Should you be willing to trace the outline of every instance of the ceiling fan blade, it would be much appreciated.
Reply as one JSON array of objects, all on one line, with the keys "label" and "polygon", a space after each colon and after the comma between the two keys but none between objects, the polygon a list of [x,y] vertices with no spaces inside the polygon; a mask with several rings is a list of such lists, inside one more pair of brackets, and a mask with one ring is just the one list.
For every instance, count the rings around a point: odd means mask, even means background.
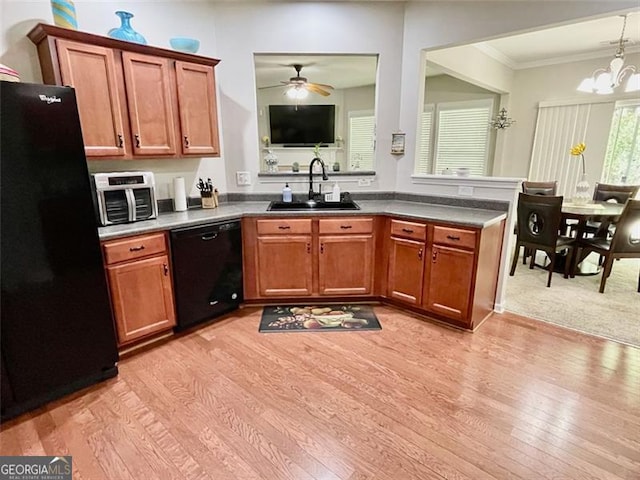
[{"label": "ceiling fan blade", "polygon": [[258,87],[259,90],[264,89],[277,88],[281,88],[285,86],[286,85],[272,85],[270,86]]},{"label": "ceiling fan blade", "polygon": [[334,87],[330,85],[317,83],[313,82],[308,82],[307,85],[314,85],[319,87],[321,88],[334,90]]},{"label": "ceiling fan blade", "polygon": [[323,96],[329,96],[331,92],[328,92],[319,87],[315,84],[307,84],[306,87],[310,92],[313,92],[319,94]]}]

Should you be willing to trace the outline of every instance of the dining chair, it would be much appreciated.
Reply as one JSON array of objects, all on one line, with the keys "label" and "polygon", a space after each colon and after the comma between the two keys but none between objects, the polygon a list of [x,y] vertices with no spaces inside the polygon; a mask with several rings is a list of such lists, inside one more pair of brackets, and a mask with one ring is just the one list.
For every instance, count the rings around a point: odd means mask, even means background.
[{"label": "dining chair", "polygon": [[[593,200],[596,201],[613,202],[623,204],[630,198],[634,198],[640,189],[640,185],[628,185],[606,184],[597,182],[594,189]],[[596,222],[588,221],[585,226],[585,234],[597,237],[600,236],[608,236],[609,232],[610,222]]]},{"label": "dining chair", "polygon": [[[604,257],[604,261],[602,271],[602,277],[599,292],[604,293],[606,282],[612,270],[613,260],[624,258],[640,258],[640,200],[629,199],[626,203],[615,230],[611,238],[603,237],[595,237],[582,240],[580,247],[574,258],[581,258],[592,252],[595,252]],[[640,293],[640,276],[638,290]]]},{"label": "dining chair", "polygon": [[[552,277],[558,253],[568,249],[564,270],[564,278],[568,278],[573,259],[574,249],[576,238],[558,235],[561,221],[561,212],[563,196],[554,196],[532,195],[524,193],[519,193],[517,212],[517,235],[516,246],[510,272],[510,276],[514,275],[519,255],[520,247],[528,248],[533,251],[542,250],[549,256],[550,261],[547,287],[550,287]],[[535,255],[532,255],[529,269],[534,267]]]},{"label": "dining chair", "polygon": [[[528,181],[523,181],[522,188],[523,193],[532,195],[555,196],[557,192],[557,181],[544,181],[540,182]],[[523,255],[523,264],[526,264],[528,257],[532,255],[535,257],[536,252],[530,250],[532,249],[525,248]],[[514,228],[517,229],[517,224]]]}]

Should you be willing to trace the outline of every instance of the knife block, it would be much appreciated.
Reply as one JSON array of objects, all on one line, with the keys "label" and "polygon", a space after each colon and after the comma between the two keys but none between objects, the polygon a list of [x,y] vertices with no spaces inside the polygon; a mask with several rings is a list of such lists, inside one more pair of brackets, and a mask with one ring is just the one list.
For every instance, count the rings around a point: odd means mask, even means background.
[{"label": "knife block", "polygon": [[211,209],[216,207],[215,200],[212,192],[208,194],[201,194],[202,208],[205,209]]}]

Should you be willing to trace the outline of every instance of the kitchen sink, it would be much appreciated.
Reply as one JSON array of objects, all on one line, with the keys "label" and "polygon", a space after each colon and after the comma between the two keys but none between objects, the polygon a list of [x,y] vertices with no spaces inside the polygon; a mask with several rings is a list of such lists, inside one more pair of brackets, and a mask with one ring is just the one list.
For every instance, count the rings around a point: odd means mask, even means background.
[{"label": "kitchen sink", "polygon": [[268,206],[267,211],[294,211],[298,210],[302,211],[307,210],[359,210],[360,208],[353,200],[337,202],[330,202],[309,200],[307,201],[295,201],[291,202],[273,201]]}]

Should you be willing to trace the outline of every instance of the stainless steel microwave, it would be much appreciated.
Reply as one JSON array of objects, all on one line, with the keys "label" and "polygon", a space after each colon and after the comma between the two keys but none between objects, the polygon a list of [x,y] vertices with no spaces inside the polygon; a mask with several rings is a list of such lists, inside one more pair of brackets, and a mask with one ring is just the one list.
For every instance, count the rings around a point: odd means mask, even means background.
[{"label": "stainless steel microwave", "polygon": [[154,176],[152,172],[116,172],[112,173],[97,173],[92,175],[92,181],[96,197],[96,205],[97,213],[100,223],[104,226],[150,219],[157,217],[157,207]]}]

